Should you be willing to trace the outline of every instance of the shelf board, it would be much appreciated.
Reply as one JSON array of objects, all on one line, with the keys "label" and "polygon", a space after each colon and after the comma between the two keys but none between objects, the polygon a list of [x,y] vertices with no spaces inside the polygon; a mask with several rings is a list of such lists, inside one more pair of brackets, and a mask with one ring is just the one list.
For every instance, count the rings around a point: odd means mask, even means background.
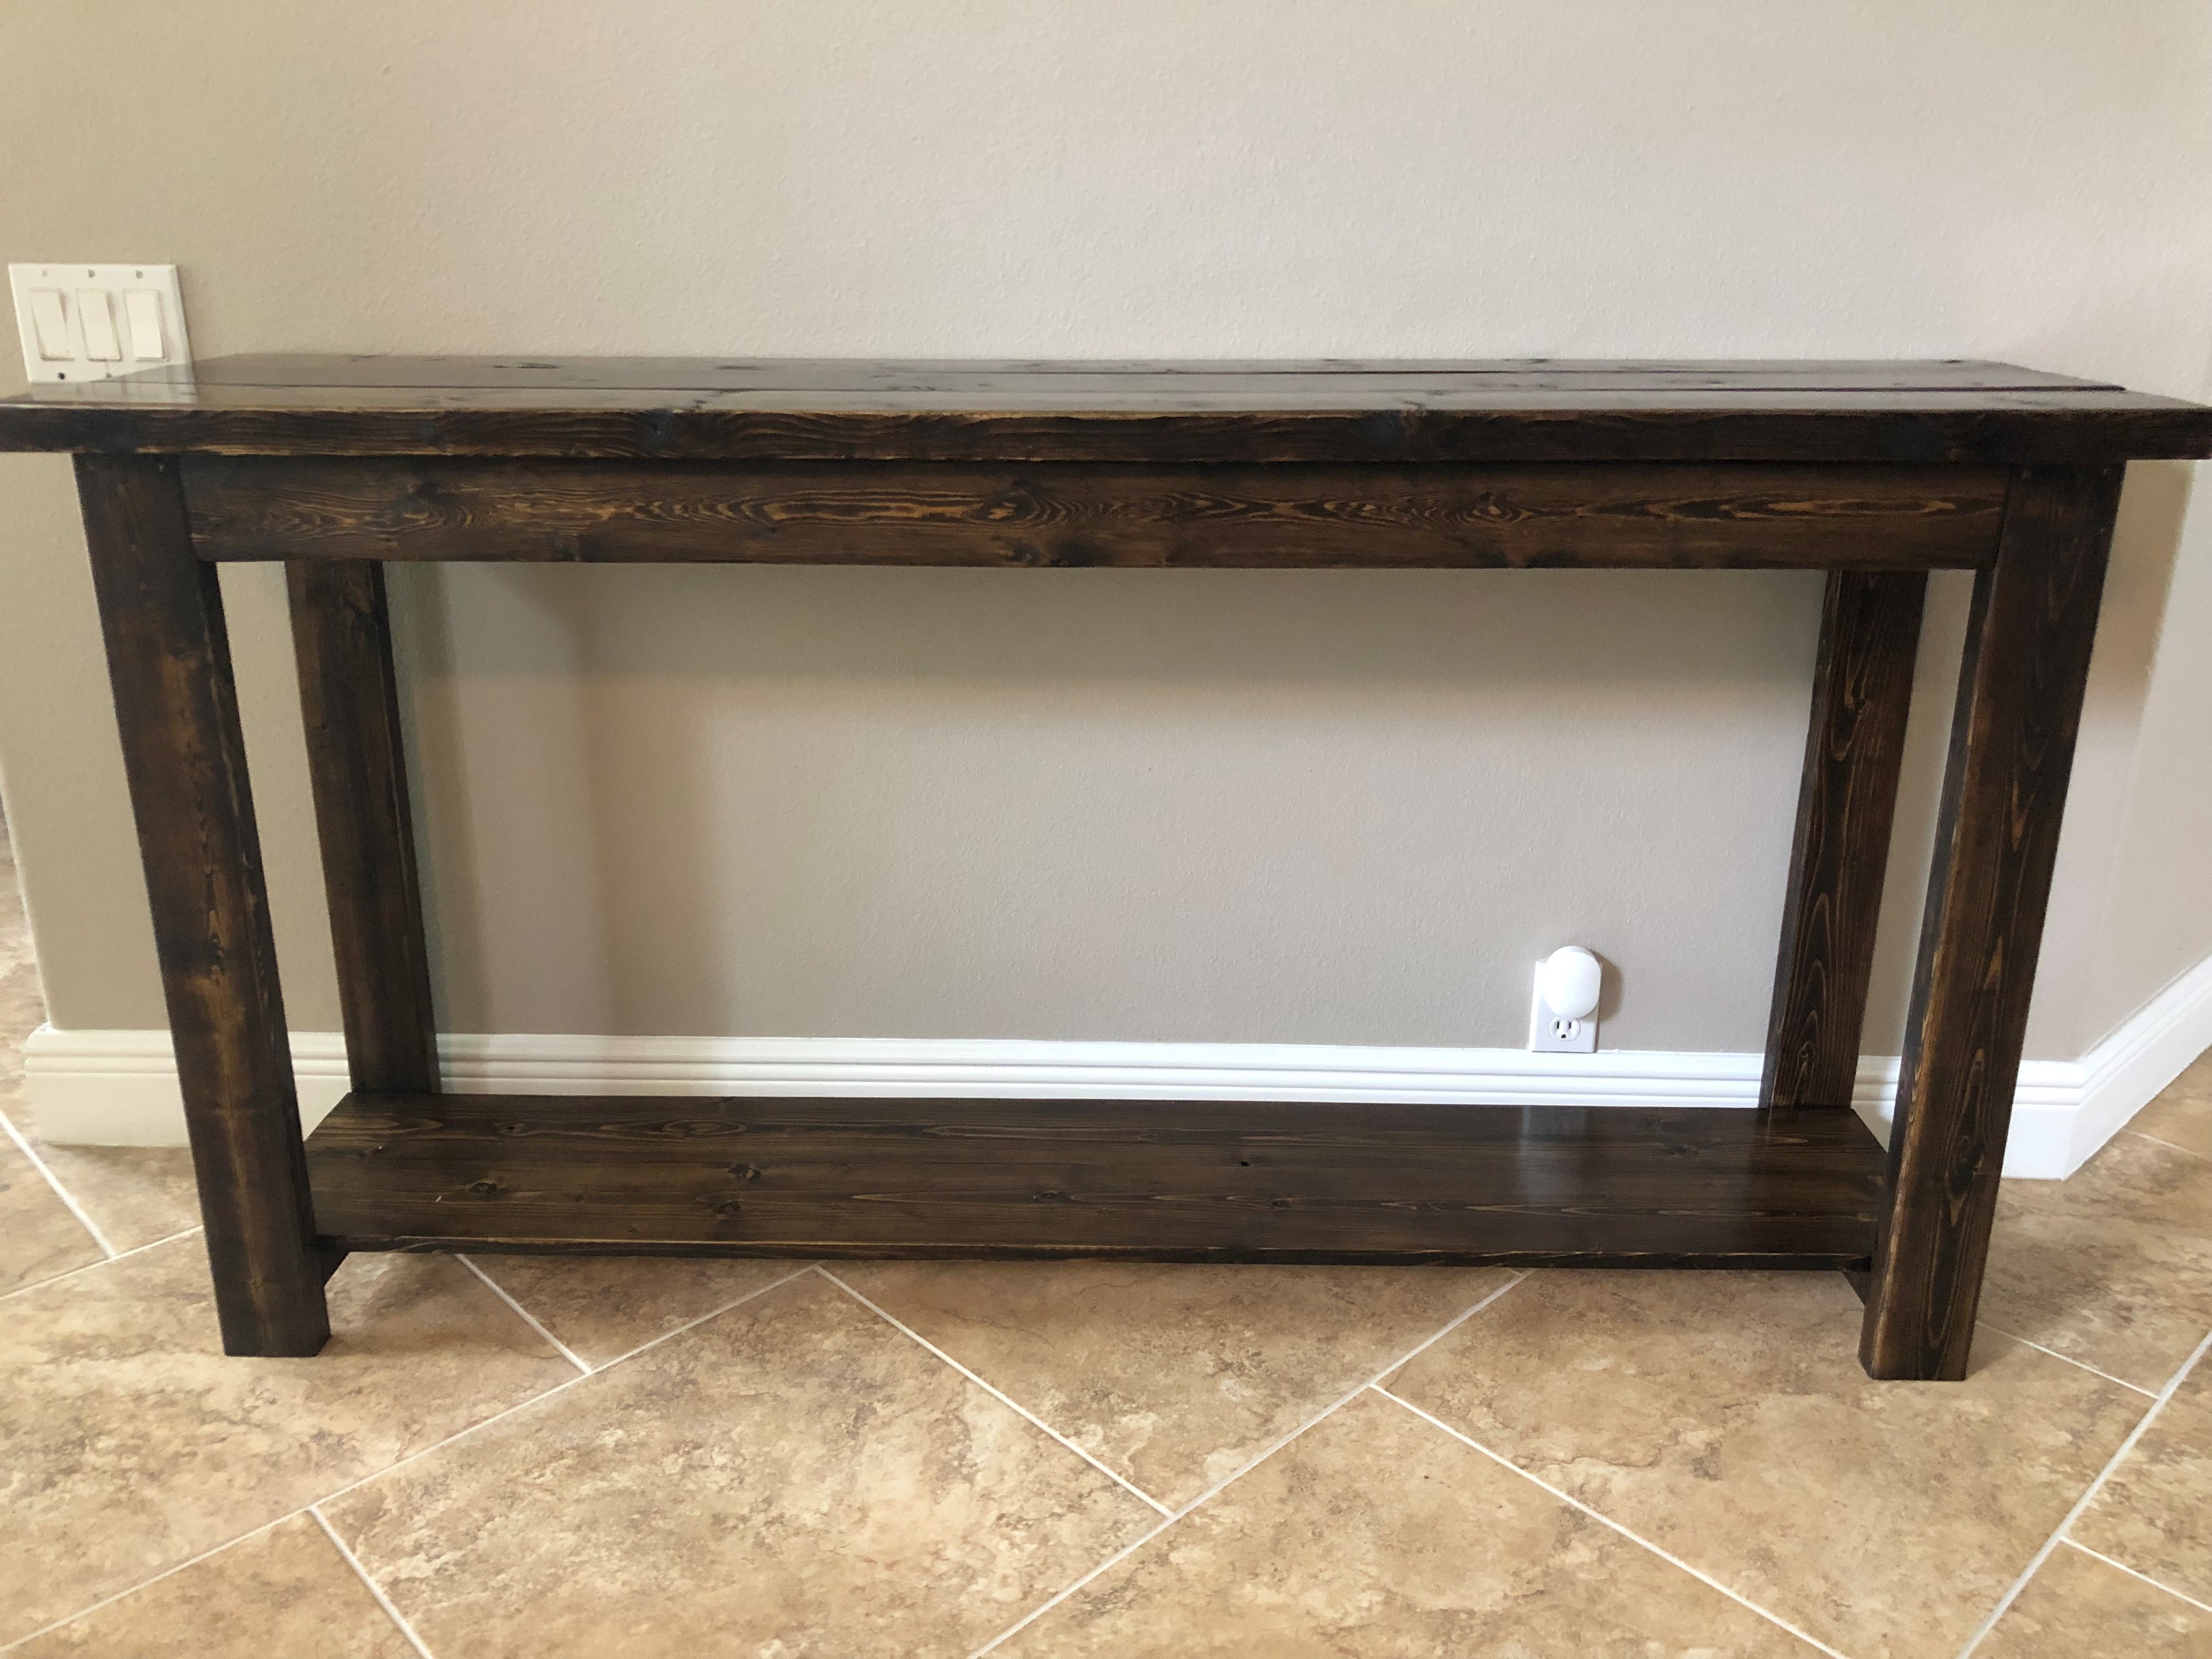
[{"label": "shelf board", "polygon": [[1869,1130],[1842,1107],[1769,1115],[1747,1109],[1264,1102],[351,1094],[307,1139],[318,1230],[343,1248],[829,1256],[1863,1267],[1871,1255],[1885,1156]]}]

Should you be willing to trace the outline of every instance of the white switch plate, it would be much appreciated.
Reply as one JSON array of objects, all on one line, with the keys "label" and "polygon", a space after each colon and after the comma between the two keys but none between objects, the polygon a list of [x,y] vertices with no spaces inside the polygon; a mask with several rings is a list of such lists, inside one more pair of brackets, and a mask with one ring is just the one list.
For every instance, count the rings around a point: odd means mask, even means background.
[{"label": "white switch plate", "polygon": [[[9,264],[9,283],[27,377],[35,384],[96,380],[166,368],[189,368],[191,357],[177,272],[173,264]],[[61,313],[58,332],[53,312],[58,304]]]},{"label": "white switch plate", "polygon": [[1543,985],[1545,963],[1536,963],[1528,1049],[1540,1053],[1595,1053],[1597,1023],[1593,1016],[1577,1019],[1557,1015],[1546,1000]]}]

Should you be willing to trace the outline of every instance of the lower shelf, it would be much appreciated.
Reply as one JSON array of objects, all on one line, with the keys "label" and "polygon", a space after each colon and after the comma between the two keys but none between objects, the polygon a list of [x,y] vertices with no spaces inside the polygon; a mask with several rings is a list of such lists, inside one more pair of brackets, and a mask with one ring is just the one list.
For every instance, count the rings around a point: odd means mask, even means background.
[{"label": "lower shelf", "polygon": [[349,1094],[307,1140],[318,1229],[343,1249],[872,1256],[1079,1257],[1131,1260],[1864,1267],[1871,1255],[1884,1153],[1850,1110],[1662,1109],[1302,1103]]}]

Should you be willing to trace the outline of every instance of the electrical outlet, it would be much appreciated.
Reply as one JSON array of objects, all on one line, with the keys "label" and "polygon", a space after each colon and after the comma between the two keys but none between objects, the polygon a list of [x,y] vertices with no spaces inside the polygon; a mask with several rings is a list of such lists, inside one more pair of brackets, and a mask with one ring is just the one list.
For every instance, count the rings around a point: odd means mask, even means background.
[{"label": "electrical outlet", "polygon": [[191,358],[176,267],[172,264],[10,264],[9,282],[27,377],[34,383],[93,381],[167,368],[189,370]]},{"label": "electrical outlet", "polygon": [[1544,986],[1545,963],[1537,963],[1528,1045],[1531,1052],[1591,1054],[1596,1049],[1597,1024],[1594,1017],[1572,1018],[1559,1014],[1547,1001]]}]

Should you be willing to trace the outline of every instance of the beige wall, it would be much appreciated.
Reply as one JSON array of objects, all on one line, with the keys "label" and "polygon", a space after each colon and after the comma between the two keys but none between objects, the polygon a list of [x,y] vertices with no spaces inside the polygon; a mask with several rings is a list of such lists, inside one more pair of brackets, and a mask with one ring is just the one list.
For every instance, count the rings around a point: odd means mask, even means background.
[{"label": "beige wall", "polygon": [[[2196,1],[1984,4],[1077,3],[99,4],[0,0],[12,71],[0,112],[0,255],[177,260],[200,350],[975,355],[1991,356],[2199,397],[2212,383],[2212,13]],[[397,581],[447,1024],[471,1030],[1517,1044],[1533,956],[1579,939],[1620,967],[1608,1047],[1750,1049],[1761,1040],[1819,584],[1773,574],[1053,573],[488,568],[404,572]],[[2172,464],[2132,477],[2029,1052],[2070,1058],[2212,945],[2211,746],[2212,509]],[[161,1015],[65,462],[0,457],[0,768],[58,1025],[147,1027]],[[276,582],[251,569],[228,581],[295,1024],[335,1024]],[[1869,1047],[1894,1051],[1963,595],[1938,583],[1884,951]]]}]

